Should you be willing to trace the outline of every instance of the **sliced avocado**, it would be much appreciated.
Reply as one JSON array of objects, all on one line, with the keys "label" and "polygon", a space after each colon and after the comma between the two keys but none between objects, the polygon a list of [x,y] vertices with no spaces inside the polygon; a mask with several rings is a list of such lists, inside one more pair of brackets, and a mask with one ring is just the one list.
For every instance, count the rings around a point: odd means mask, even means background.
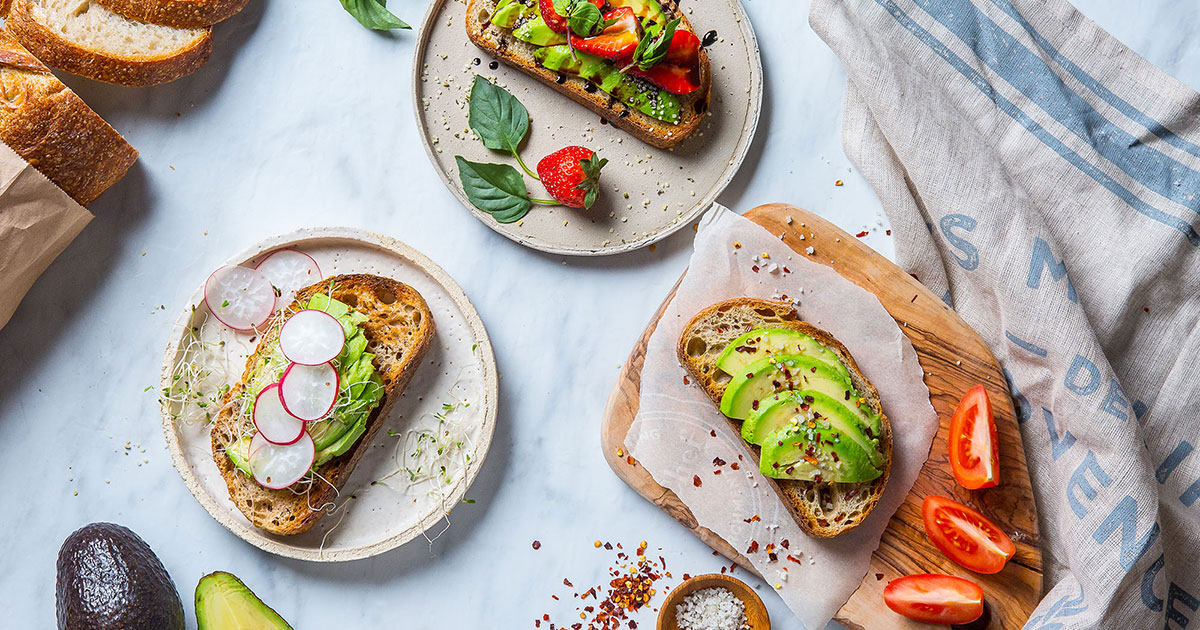
[{"label": "sliced avocado", "polygon": [[648,19],[656,23],[662,24],[667,21],[664,16],[662,8],[656,0],[609,0],[609,4],[614,8],[628,7],[633,9],[634,13],[641,19]]},{"label": "sliced avocado", "polygon": [[201,578],[196,588],[195,599],[196,616],[199,630],[293,630],[291,626],[277,613],[263,602],[234,575],[224,572],[215,572]]},{"label": "sliced avocado", "polygon": [[777,479],[787,479],[819,482],[836,482],[859,483],[873,480],[882,474],[871,462],[868,453],[854,441],[841,438],[840,432],[830,423],[821,418],[816,420],[806,419],[795,425],[789,423],[771,434],[761,449],[760,470],[766,476]]},{"label": "sliced avocado", "polygon": [[226,455],[235,466],[237,468],[248,476],[254,476],[248,460],[249,445],[252,439],[250,436],[246,436],[230,444],[226,448]]},{"label": "sliced avocado", "polygon": [[536,13],[536,8],[530,5],[524,3],[519,0],[500,0],[489,19],[490,22],[497,27],[511,29],[520,20]]},{"label": "sliced avocado", "polygon": [[674,124],[679,123],[682,117],[680,104],[676,96],[645,81],[621,72],[612,62],[603,58],[578,51],[572,52],[566,45],[543,47],[535,50],[533,54],[536,61],[548,69],[584,78],[631,108],[659,120]]},{"label": "sliced avocado", "polygon": [[804,355],[820,360],[835,368],[849,380],[849,372],[834,352],[810,336],[794,330],[778,328],[755,329],[739,337],[729,344],[719,356],[715,363],[718,368],[733,376],[744,373],[747,366],[768,356],[786,354]]},{"label": "sliced avocado", "polygon": [[763,358],[746,366],[742,372],[735,374],[727,386],[720,404],[721,412],[732,419],[743,420],[761,406],[767,404],[774,394],[790,390],[811,389],[829,393],[838,399],[844,398],[846,391],[853,391],[849,379],[828,364],[809,356],[794,354],[786,354]]},{"label": "sliced avocado", "polygon": [[547,25],[543,17],[539,13],[520,23],[511,32],[516,39],[541,47],[560,45],[565,45],[567,41],[565,34],[555,32]]}]

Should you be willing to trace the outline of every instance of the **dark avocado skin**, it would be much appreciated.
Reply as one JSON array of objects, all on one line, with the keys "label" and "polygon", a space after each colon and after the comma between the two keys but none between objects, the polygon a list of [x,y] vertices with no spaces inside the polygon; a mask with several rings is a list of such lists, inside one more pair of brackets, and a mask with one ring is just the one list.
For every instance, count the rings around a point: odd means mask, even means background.
[{"label": "dark avocado skin", "polygon": [[185,630],[185,615],[178,592],[162,564],[147,543],[128,528],[110,523],[92,523],[74,532],[62,543],[57,562],[56,599],[58,630]]}]

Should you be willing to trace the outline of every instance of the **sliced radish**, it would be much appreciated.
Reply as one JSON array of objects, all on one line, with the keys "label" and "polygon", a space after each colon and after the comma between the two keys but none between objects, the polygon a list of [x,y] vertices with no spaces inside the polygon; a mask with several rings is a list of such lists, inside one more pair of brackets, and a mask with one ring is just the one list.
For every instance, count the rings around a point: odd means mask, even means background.
[{"label": "sliced radish", "polygon": [[299,364],[313,366],[329,362],[336,358],[341,352],[345,343],[345,332],[343,326],[335,317],[323,311],[306,309],[298,312],[289,318],[282,328],[279,335],[280,348],[285,356],[291,361]]},{"label": "sliced radish", "polygon": [[295,292],[320,280],[323,276],[315,260],[309,255],[294,249],[281,249],[270,254],[257,265],[256,269],[265,275],[272,285],[280,291],[280,304],[289,304],[293,299]]},{"label": "sliced radish", "polygon": [[275,383],[264,388],[257,396],[253,412],[253,421],[260,435],[269,442],[279,445],[290,445],[301,438],[305,428],[303,421],[293,416],[284,408],[278,391],[279,385]]},{"label": "sliced radish", "polygon": [[292,363],[286,370],[280,380],[280,399],[287,412],[298,419],[309,422],[321,419],[328,415],[332,410],[336,401],[339,384],[339,374],[331,363],[312,366]]},{"label": "sliced radish", "polygon": [[233,266],[225,266],[212,273],[205,284],[205,301],[209,309],[217,319],[230,328],[243,331],[250,330],[262,325],[269,319],[275,308],[276,298],[272,285],[264,275],[255,269]]},{"label": "sliced radish", "polygon": [[270,489],[282,489],[292,485],[304,477],[311,468],[315,458],[315,445],[308,433],[303,433],[298,441],[288,445],[279,445],[268,442],[260,431],[253,437],[249,449],[249,464],[255,480],[261,485]]}]

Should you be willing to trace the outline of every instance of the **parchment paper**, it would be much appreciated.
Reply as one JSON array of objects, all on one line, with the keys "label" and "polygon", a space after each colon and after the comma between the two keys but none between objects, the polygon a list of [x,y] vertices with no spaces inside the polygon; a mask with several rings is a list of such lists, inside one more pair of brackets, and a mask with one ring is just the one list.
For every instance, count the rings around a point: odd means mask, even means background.
[{"label": "parchment paper", "polygon": [[[906,496],[926,459],[938,423],[914,348],[876,298],[829,268],[797,254],[764,228],[717,205],[701,221],[688,272],[649,342],[642,377],[639,412],[626,439],[626,447],[659,484],[675,492],[703,525],[743,553],[809,630],[823,628],[861,583],[887,522]],[[675,346],[685,324],[695,313],[717,301],[740,296],[793,300],[804,319],[833,334],[848,348],[864,374],[878,389],[893,430],[893,460],[890,479],[880,503],[857,529],[831,540],[805,537],[773,491],[739,437],[698,386],[684,383],[685,371],[676,358]],[[739,463],[739,470],[715,464],[714,459]],[[774,544],[777,560],[770,561],[767,545]],[[757,542],[757,552],[747,551]]]},{"label": "parchment paper", "polygon": [[92,215],[6,145],[0,142],[0,329],[7,323],[23,298],[38,277],[92,219]]}]

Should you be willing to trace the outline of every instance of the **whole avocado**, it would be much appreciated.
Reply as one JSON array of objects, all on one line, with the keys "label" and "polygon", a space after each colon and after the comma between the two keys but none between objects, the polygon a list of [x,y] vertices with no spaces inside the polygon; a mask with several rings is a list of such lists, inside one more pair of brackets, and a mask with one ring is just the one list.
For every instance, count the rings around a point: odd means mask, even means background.
[{"label": "whole avocado", "polygon": [[57,562],[56,599],[58,630],[185,630],[185,614],[177,590],[162,564],[147,543],[128,528],[110,523],[95,523],[84,526],[67,537],[61,548]]}]

